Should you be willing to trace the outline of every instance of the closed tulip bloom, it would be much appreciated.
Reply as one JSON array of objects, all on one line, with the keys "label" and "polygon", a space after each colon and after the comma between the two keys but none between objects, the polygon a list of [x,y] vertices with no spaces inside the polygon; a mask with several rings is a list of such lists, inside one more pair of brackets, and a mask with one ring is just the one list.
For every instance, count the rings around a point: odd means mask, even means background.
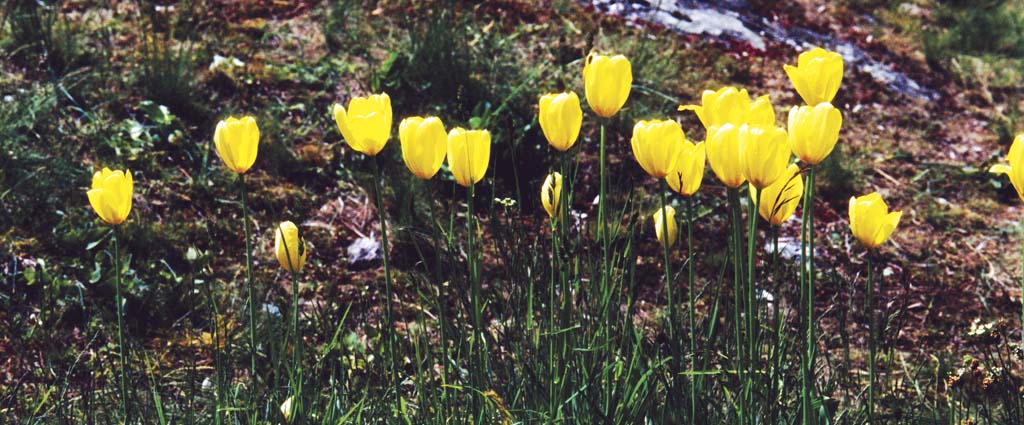
[{"label": "closed tulip bloom", "polygon": [[562,188],[563,178],[561,174],[557,172],[553,172],[547,176],[542,186],[540,195],[543,207],[548,214],[550,218],[557,219],[560,208],[560,197]]},{"label": "closed tulip bloom", "polygon": [[437,172],[445,159],[447,147],[447,136],[442,121],[435,117],[424,118],[420,117],[412,117],[404,119],[400,124],[399,136],[404,162],[409,170],[418,177],[425,180],[431,179]]},{"label": "closed tulip bloom", "polygon": [[844,68],[843,58],[840,54],[828,51],[819,47],[799,54],[797,66],[784,65],[784,69],[796,90],[807,105],[816,105],[822,102],[831,102],[834,98],[842,81]]},{"label": "closed tulip bloom", "polygon": [[576,93],[570,91],[557,94],[544,94],[539,101],[539,123],[544,134],[550,145],[556,149],[563,152],[571,148],[577,140],[582,125],[582,111],[579,99]]},{"label": "closed tulip bloom", "polygon": [[616,114],[624,105],[629,95],[633,78],[629,60],[623,55],[610,56],[592,53],[587,57],[583,73],[586,99],[592,110],[600,117],[608,118]]},{"label": "closed tulip bloom", "polygon": [[849,217],[852,234],[866,247],[872,249],[881,245],[889,238],[897,226],[902,215],[902,211],[890,212],[888,206],[879,194],[875,192],[861,197],[851,197],[849,204]]},{"label": "closed tulip bloom", "polygon": [[458,184],[467,187],[480,181],[485,175],[489,162],[491,143],[490,133],[486,130],[468,130],[461,128],[454,128],[448,133],[447,142],[447,155],[450,169]]},{"label": "closed tulip bloom", "polygon": [[219,122],[216,128],[214,136],[215,146],[219,155],[229,169],[240,174],[247,172],[254,163],[257,153],[260,133],[254,117],[246,116],[239,119],[231,117]]},{"label": "closed tulip bloom", "polygon": [[754,188],[762,189],[774,183],[784,172],[788,164],[791,153],[786,131],[777,127],[764,127],[745,125],[740,128],[739,134],[740,154],[740,162],[745,177]]},{"label": "closed tulip bloom", "polygon": [[701,142],[695,145],[688,140],[684,140],[680,153],[674,167],[670,171],[665,179],[672,190],[684,196],[692,196],[699,188],[702,182],[705,168],[706,156],[705,143]]},{"label": "closed tulip bloom", "polygon": [[94,173],[91,186],[87,193],[90,204],[98,216],[108,224],[117,225],[125,221],[132,209],[133,179],[130,171],[112,170],[105,167],[103,169]]},{"label": "closed tulip bloom", "polygon": [[763,95],[753,101],[750,105],[746,123],[753,126],[768,127],[774,127],[776,122],[776,117],[773,105],[771,103],[769,95]]},{"label": "closed tulip bloom", "polygon": [[[662,245],[667,244],[670,249],[676,241],[678,233],[677,228],[677,224],[675,218],[675,211],[672,206],[666,205],[663,210],[661,208],[653,214],[656,238]],[[667,224],[667,236],[665,233]],[[666,224],[664,220],[668,220]]]},{"label": "closed tulip bloom", "polygon": [[708,138],[705,143],[708,162],[716,176],[729,188],[739,188],[746,180],[740,160],[741,154],[739,140],[739,126],[728,123],[720,127],[714,127],[709,130]]},{"label": "closed tulip bloom", "polygon": [[655,178],[664,178],[674,166],[683,148],[683,143],[686,138],[679,124],[672,120],[659,120],[645,121],[641,120],[635,124],[631,141],[632,151],[637,161],[648,174]]},{"label": "closed tulip bloom", "polygon": [[790,110],[788,118],[788,126],[789,138],[793,154],[806,164],[813,165],[820,163],[832,152],[838,140],[840,128],[842,124],[842,113],[830,104],[822,102],[814,106],[804,106],[794,107]]},{"label": "closed tulip bloom", "polygon": [[773,225],[779,225],[791,217],[799,204],[803,194],[804,186],[799,166],[791,163],[779,179],[770,185],[760,190],[751,186],[750,191],[751,199],[755,201],[760,193],[759,215]]},{"label": "closed tulip bloom", "polygon": [[1007,164],[997,164],[992,166],[989,171],[996,174],[1006,174],[1009,176],[1011,183],[1016,190],[1020,198],[1024,201],[1024,134],[1018,134],[1015,138],[1010,148],[1006,158]]},{"label": "closed tulip bloom", "polygon": [[281,267],[290,272],[301,272],[305,264],[308,252],[304,238],[302,238],[296,225],[290,221],[284,221],[278,226],[275,237],[275,253]]},{"label": "closed tulip bloom", "polygon": [[280,410],[285,419],[285,422],[289,422],[291,421],[293,397],[288,397],[280,406]]},{"label": "closed tulip bloom", "polygon": [[363,97],[355,97],[350,100],[347,109],[338,104],[333,106],[333,114],[337,125],[347,144],[353,149],[370,156],[375,156],[384,148],[390,137],[392,121],[392,111],[390,97],[385,93]]}]

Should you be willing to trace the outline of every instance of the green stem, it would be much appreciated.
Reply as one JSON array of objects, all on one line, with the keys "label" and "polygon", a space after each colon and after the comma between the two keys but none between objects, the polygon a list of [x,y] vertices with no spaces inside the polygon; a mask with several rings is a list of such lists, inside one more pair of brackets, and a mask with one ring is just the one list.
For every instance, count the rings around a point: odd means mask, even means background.
[{"label": "green stem", "polygon": [[687,213],[687,244],[688,288],[688,306],[689,336],[690,360],[689,364],[690,374],[690,418],[691,422],[696,422],[696,388],[695,381],[696,333],[694,311],[694,274],[693,237],[692,226],[693,216],[692,197],[685,197]]},{"label": "green stem", "polygon": [[549,310],[549,318],[548,334],[546,338],[548,347],[548,373],[549,393],[548,420],[554,420],[557,416],[557,402],[555,397],[557,384],[557,374],[555,364],[555,354],[557,334],[555,315],[556,317],[555,275],[559,269],[558,265],[559,255],[558,248],[557,221],[552,218],[551,229],[551,243],[552,247],[551,258],[551,278],[549,286],[549,298],[548,302]]},{"label": "green stem", "polygon": [[252,413],[254,420],[256,413],[254,401],[255,402],[257,371],[256,367],[257,359],[256,330],[256,310],[253,277],[253,268],[251,238],[251,230],[247,204],[247,188],[245,182],[245,174],[238,174],[238,183],[240,188],[243,214],[243,222],[246,252],[246,277],[248,296],[249,331],[250,343],[250,371],[252,382],[252,387],[250,390],[250,405],[254,409]]},{"label": "green stem", "polygon": [[868,340],[869,346],[869,358],[868,362],[869,374],[868,403],[868,424],[874,423],[875,367],[876,343],[875,339],[876,329],[876,323],[874,307],[874,283],[872,253],[869,251],[867,255],[867,266],[868,270],[867,289],[867,305],[866,310],[869,317],[869,336]]},{"label": "green stem", "polygon": [[746,424],[745,417],[747,411],[747,404],[745,388],[746,374],[745,351],[742,334],[743,323],[742,312],[743,300],[745,295],[743,274],[742,232],[740,221],[740,207],[739,190],[731,187],[728,192],[730,211],[732,238],[731,237],[733,260],[734,282],[734,328],[737,357],[737,365],[736,369],[740,390],[735,393],[741,396],[738,411],[740,424]]},{"label": "green stem", "polygon": [[381,226],[381,231],[383,255],[383,266],[385,274],[386,308],[386,324],[385,335],[390,367],[390,378],[395,399],[395,412],[399,411],[401,402],[401,396],[397,377],[394,329],[392,313],[392,281],[389,263],[389,242],[387,228],[386,212],[384,208],[380,182],[381,178],[380,165],[377,156],[373,156],[375,197]]},{"label": "green stem", "polygon": [[812,402],[815,346],[814,331],[814,312],[813,233],[813,211],[814,177],[815,169],[811,167],[808,172],[803,201],[802,214],[801,247],[801,278],[803,297],[805,303],[805,324],[806,328],[805,349],[801,374],[802,382],[801,398],[802,402],[803,425],[813,425]]},{"label": "green stem", "polygon": [[119,229],[115,226],[113,231],[114,235],[113,239],[114,257],[114,272],[116,281],[115,294],[117,321],[118,340],[120,363],[120,380],[121,406],[123,423],[131,423],[128,408],[127,383],[127,371],[128,365],[126,361],[126,348],[123,335],[123,308],[122,285],[120,256],[118,243],[119,237]]},{"label": "green stem", "polygon": [[664,268],[666,295],[669,308],[668,331],[668,341],[670,341],[670,351],[672,354],[672,363],[670,392],[672,400],[677,392],[677,378],[680,364],[677,351],[677,344],[675,338],[674,326],[677,321],[676,307],[672,289],[671,274],[670,252],[669,239],[675,235],[669,235],[668,216],[665,211],[665,191],[659,187],[660,202],[662,219],[660,224],[662,228],[663,241],[662,245],[664,257]]},{"label": "green stem", "polygon": [[[750,384],[756,386],[758,381],[756,374],[761,357],[757,349],[757,335],[758,324],[756,318],[758,314],[758,305],[755,294],[755,274],[757,230],[757,225],[760,203],[760,191],[757,197],[753,200],[752,209],[748,209],[749,223],[747,251],[747,304],[746,308],[747,314],[747,332],[750,368],[748,377]],[[753,388],[748,388],[748,394],[752,394]]]},{"label": "green stem", "polygon": [[[611,305],[612,299],[609,287],[610,262],[609,257],[609,237],[605,207],[606,199],[606,135],[605,124],[602,120],[600,128],[599,161],[599,180],[598,230],[602,243],[602,261],[600,290],[603,299],[607,300],[604,306],[604,346],[606,350],[611,350]],[[610,415],[612,386],[608,380],[609,368],[605,367],[604,372],[605,389],[604,412],[605,416]]]}]

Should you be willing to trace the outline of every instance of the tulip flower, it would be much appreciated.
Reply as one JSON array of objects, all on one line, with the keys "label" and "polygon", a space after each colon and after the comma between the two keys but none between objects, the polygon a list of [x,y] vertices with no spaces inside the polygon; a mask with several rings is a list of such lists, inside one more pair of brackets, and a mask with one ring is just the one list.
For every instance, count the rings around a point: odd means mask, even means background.
[{"label": "tulip flower", "polygon": [[219,155],[229,169],[239,174],[243,174],[249,170],[256,159],[260,134],[259,129],[254,118],[250,116],[245,116],[240,119],[230,117],[218,123],[214,135],[215,146]]},{"label": "tulip flower", "polygon": [[772,104],[769,95],[762,95],[751,102],[748,112],[746,123],[753,126],[766,127],[774,127],[776,122],[776,117],[773,105]]},{"label": "tulip flower", "polygon": [[770,126],[775,124],[775,114],[768,95],[763,95],[751,103],[747,90],[728,86],[715,91],[705,90],[702,94],[701,105],[682,105],[678,107],[679,111],[689,110],[696,113],[706,130],[728,124],[738,126],[749,123],[761,126]]},{"label": "tulip flower", "polygon": [[788,118],[788,126],[789,138],[793,154],[806,164],[813,165],[820,163],[832,152],[838,140],[840,128],[842,124],[842,113],[829,103],[822,102],[812,106],[802,106],[794,107],[790,110]]},{"label": "tulip flower", "polygon": [[112,170],[105,167],[93,175],[91,189],[87,191],[87,196],[92,207],[98,216],[108,224],[117,225],[125,221],[132,209],[133,179],[130,171]]},{"label": "tulip flower", "polygon": [[740,161],[741,155],[739,140],[739,127],[728,123],[720,127],[714,127],[709,130],[708,138],[705,143],[708,162],[716,176],[729,188],[739,188],[746,180]]},{"label": "tulip flower", "polygon": [[560,201],[563,179],[562,175],[556,171],[547,176],[541,188],[541,200],[543,206],[551,219],[556,219],[560,209]]},{"label": "tulip flower", "polygon": [[[678,232],[675,217],[675,209],[671,206],[666,206],[654,213],[653,217],[656,237],[659,242],[663,245],[667,244],[669,248],[673,246],[676,241]],[[666,228],[667,224],[667,235],[665,234]]]},{"label": "tulip flower", "polygon": [[333,114],[338,128],[348,145],[353,149],[370,156],[375,156],[384,148],[390,137],[392,121],[392,111],[390,97],[385,93],[363,97],[355,97],[350,100],[347,109],[338,104],[333,106]]},{"label": "tulip flower", "polygon": [[275,254],[282,268],[293,273],[301,272],[304,266],[308,252],[304,238],[302,238],[296,225],[290,221],[285,221],[279,224],[275,237]]},{"label": "tulip flower", "polygon": [[699,188],[702,182],[705,167],[706,157],[705,142],[695,144],[685,139],[682,144],[682,148],[674,166],[665,178],[666,181],[672,190],[684,196],[692,196]]},{"label": "tulip flower", "polygon": [[571,148],[577,140],[582,124],[582,111],[579,99],[576,93],[570,91],[557,94],[544,94],[539,101],[539,123],[544,134],[550,145],[556,149],[563,152]]},{"label": "tulip flower", "polygon": [[861,197],[851,197],[849,204],[849,215],[851,232],[867,248],[872,249],[881,245],[889,238],[897,226],[902,215],[902,211],[890,212],[888,206],[879,194],[875,192]]},{"label": "tulip flower", "polygon": [[758,214],[772,225],[779,225],[791,217],[801,200],[804,186],[799,166],[795,164],[790,164],[783,174],[770,185],[760,190],[751,186],[750,194],[753,202],[757,204],[757,196],[761,196]]},{"label": "tulip flower", "polygon": [[661,120],[645,121],[641,120],[635,124],[631,141],[632,150],[635,158],[642,168],[650,175],[655,178],[662,178],[668,175],[669,171],[674,168],[677,160],[683,148],[683,143],[686,138],[679,124],[672,120]]},{"label": "tulip flower", "polygon": [[997,174],[1006,174],[1009,176],[1011,183],[1017,192],[1019,197],[1024,201],[1024,134],[1018,134],[1015,138],[1010,148],[1006,158],[1007,164],[997,164],[990,167],[989,172]]},{"label": "tulip flower", "polygon": [[480,181],[485,175],[489,162],[491,143],[490,133],[486,130],[468,130],[456,127],[450,131],[447,138],[447,154],[450,169],[458,184],[467,187]]},{"label": "tulip flower", "polygon": [[807,105],[816,105],[823,102],[832,102],[838,90],[843,78],[844,64],[843,57],[839,54],[818,47],[799,55],[797,66],[784,65],[784,69],[795,89]]},{"label": "tulip flower", "polygon": [[286,423],[291,422],[292,410],[293,397],[288,397],[280,406],[280,410],[284,418]]},{"label": "tulip flower", "polygon": [[411,117],[405,119],[400,123],[399,136],[404,161],[407,167],[413,174],[422,179],[427,180],[431,179],[437,172],[445,159],[447,146],[447,136],[441,120],[435,117],[424,118],[420,117]]},{"label": "tulip flower", "polygon": [[600,117],[608,118],[616,114],[626,102],[630,92],[632,81],[632,73],[630,61],[623,55],[608,56],[592,53],[586,59],[583,74],[586,98],[592,110]]},{"label": "tulip flower", "polygon": [[745,177],[756,189],[762,189],[772,184],[784,173],[789,162],[790,154],[790,147],[786,131],[776,127],[763,127],[744,125],[739,129],[740,166]]}]

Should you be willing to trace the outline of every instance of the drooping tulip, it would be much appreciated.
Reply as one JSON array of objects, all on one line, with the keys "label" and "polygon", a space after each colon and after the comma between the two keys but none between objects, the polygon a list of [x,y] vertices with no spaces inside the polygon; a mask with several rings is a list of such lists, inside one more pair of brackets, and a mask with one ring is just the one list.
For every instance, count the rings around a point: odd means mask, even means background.
[{"label": "drooping tulip", "polygon": [[632,73],[630,61],[624,55],[604,55],[592,53],[586,58],[583,74],[586,98],[592,110],[600,117],[608,118],[616,114],[624,105],[629,95],[632,82]]},{"label": "drooping tulip", "polygon": [[458,126],[450,131],[447,138],[447,156],[450,169],[458,184],[467,187],[482,180],[486,172],[490,158],[491,138],[490,133],[486,130],[467,130]]},{"label": "drooping tulip", "polygon": [[571,91],[555,94],[544,94],[539,101],[539,123],[544,134],[550,145],[556,149],[563,152],[571,148],[577,140],[582,124],[582,111],[578,95]]},{"label": "drooping tulip", "polygon": [[798,66],[784,65],[784,69],[795,89],[807,105],[816,105],[823,102],[832,102],[838,90],[843,78],[844,64],[843,58],[840,54],[817,47],[798,56]]},{"label": "drooping tulip", "polygon": [[669,171],[674,168],[686,138],[680,125],[673,120],[655,120],[647,121],[641,120],[635,124],[631,141],[632,151],[636,160],[645,171],[654,178],[662,178],[668,175]]},{"label": "drooping tulip", "polygon": [[[676,241],[678,233],[675,217],[675,211],[672,206],[666,205],[664,209],[660,209],[654,213],[653,218],[655,229],[656,239],[663,245],[667,244],[670,249]],[[667,236],[665,233],[667,225]]]},{"label": "drooping tulip", "polygon": [[674,167],[670,171],[665,179],[671,189],[676,192],[684,196],[691,196],[700,188],[704,174],[706,158],[705,142],[695,144],[685,139]]},{"label": "drooping tulip", "polygon": [[130,171],[112,170],[105,167],[103,169],[94,173],[91,186],[87,193],[90,204],[98,216],[108,224],[115,225],[123,223],[132,209],[133,179]]},{"label": "drooping tulip", "polygon": [[292,221],[285,221],[280,223],[275,233],[275,254],[282,268],[293,273],[301,272],[304,267],[308,253],[306,243],[299,233],[297,226]]},{"label": "drooping tulip", "polygon": [[557,219],[560,209],[560,199],[563,181],[562,175],[557,172],[552,172],[545,180],[542,186],[540,195],[542,204],[551,219]]},{"label": "drooping tulip", "polygon": [[422,118],[417,116],[404,119],[399,125],[399,137],[404,161],[408,169],[419,178],[426,180],[431,179],[437,172],[444,161],[447,151],[447,136],[442,121],[435,117]]},{"label": "drooping tulip", "polygon": [[849,204],[849,214],[851,233],[866,247],[870,249],[878,247],[888,239],[897,226],[902,215],[902,211],[890,212],[886,203],[878,193],[874,192],[860,197],[851,197]]},{"label": "drooping tulip", "polygon": [[744,176],[754,188],[762,189],[772,184],[784,173],[789,162],[791,152],[786,130],[774,126],[766,127],[744,125],[739,129],[740,162]]},{"label": "drooping tulip", "polygon": [[790,144],[794,155],[806,164],[813,165],[820,163],[831,153],[837,143],[842,122],[842,115],[840,111],[829,103],[825,102],[810,106],[799,106],[791,108],[788,118],[788,129]]},{"label": "drooping tulip", "polygon": [[1011,183],[1017,192],[1019,197],[1024,201],[1024,134],[1018,134],[1014,139],[1006,158],[1007,164],[997,164],[990,167],[989,172],[997,174],[1006,174],[1009,176]]},{"label": "drooping tulip", "polygon": [[361,97],[355,97],[350,100],[347,109],[339,104],[333,105],[333,115],[338,128],[346,142],[352,149],[370,156],[375,156],[384,148],[390,137],[392,121],[392,111],[390,97],[385,93]]},{"label": "drooping tulip", "polygon": [[247,172],[254,163],[257,155],[260,132],[255,119],[250,116],[245,116],[239,119],[231,117],[221,121],[217,124],[214,136],[215,147],[219,155],[229,169],[236,173],[241,174]]},{"label": "drooping tulip", "polygon": [[708,138],[705,143],[708,162],[716,176],[728,187],[735,189],[740,187],[746,180],[740,161],[741,155],[739,140],[739,126],[728,123],[720,127],[713,127],[709,129]]},{"label": "drooping tulip", "polygon": [[775,182],[761,190],[751,186],[750,190],[751,200],[756,202],[758,194],[760,194],[760,203],[758,211],[760,216],[773,225],[778,225],[790,218],[795,211],[801,200],[803,194],[804,186],[799,166],[795,164],[790,164],[783,174]]}]

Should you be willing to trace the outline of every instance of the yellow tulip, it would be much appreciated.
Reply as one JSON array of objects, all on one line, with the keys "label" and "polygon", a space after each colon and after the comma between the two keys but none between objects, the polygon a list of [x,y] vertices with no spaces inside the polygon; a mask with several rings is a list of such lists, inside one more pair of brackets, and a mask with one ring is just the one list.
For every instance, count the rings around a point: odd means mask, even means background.
[{"label": "yellow tulip", "polygon": [[231,117],[219,122],[216,128],[214,136],[215,146],[219,155],[229,169],[240,174],[247,172],[251,167],[256,159],[260,134],[255,119],[249,115],[238,119]]},{"label": "yellow tulip", "polygon": [[290,272],[301,272],[305,264],[308,252],[305,240],[301,236],[297,227],[292,221],[284,221],[278,225],[275,237],[275,253],[281,267]]},{"label": "yellow tulip", "polygon": [[350,100],[347,109],[338,104],[333,106],[333,114],[338,128],[348,145],[353,149],[370,156],[375,156],[384,148],[390,137],[392,121],[392,111],[390,97],[385,93],[377,95],[371,95],[367,97],[355,97]]},{"label": "yellow tulip", "polygon": [[635,124],[631,141],[632,150],[636,160],[647,173],[655,178],[662,178],[668,175],[669,171],[674,168],[686,138],[679,124],[672,120],[659,120],[645,121],[641,120]]},{"label": "yellow tulip", "polygon": [[826,101],[813,106],[802,106],[794,107],[790,110],[788,118],[788,126],[789,138],[793,154],[806,164],[813,165],[820,163],[832,152],[838,140],[840,128],[842,124],[842,113]]},{"label": "yellow tulip", "polygon": [[705,90],[702,94],[701,105],[682,105],[678,107],[679,111],[693,110],[707,130],[729,124],[736,126],[749,123],[761,126],[769,126],[775,124],[775,114],[768,95],[763,95],[751,103],[747,90],[728,86],[715,91]]},{"label": "yellow tulip", "polygon": [[625,56],[621,55],[608,56],[594,53],[587,56],[583,74],[586,98],[592,110],[600,117],[608,118],[616,114],[624,105],[629,95],[632,82],[631,64]]},{"label": "yellow tulip", "polygon": [[285,422],[290,422],[291,420],[292,411],[293,397],[288,397],[280,406],[280,410],[285,419]]},{"label": "yellow tulip", "polygon": [[400,122],[399,135],[404,162],[409,170],[418,177],[425,180],[430,179],[435,175],[444,161],[447,147],[447,137],[442,121],[435,117],[424,118],[420,117],[409,117]]},{"label": "yellow tulip", "polygon": [[807,105],[816,105],[822,102],[831,102],[834,98],[842,81],[844,68],[843,58],[840,54],[820,48],[815,48],[799,55],[797,66],[784,65],[784,69],[796,90]]},{"label": "yellow tulip", "polygon": [[753,101],[750,105],[746,123],[754,126],[765,127],[774,127],[776,122],[776,117],[774,109],[771,103],[769,95],[763,95]]},{"label": "yellow tulip", "polygon": [[752,201],[756,200],[759,192],[761,197],[758,211],[760,216],[773,225],[779,225],[788,219],[795,211],[802,197],[804,186],[799,166],[791,163],[779,179],[761,190],[751,187],[750,192]]},{"label": "yellow tulip", "polygon": [[1018,134],[1015,138],[1009,150],[1006,160],[1009,164],[997,164],[992,166],[989,171],[996,174],[1005,174],[1009,175],[1011,183],[1016,190],[1020,198],[1024,201],[1024,134]]},{"label": "yellow tulip", "polygon": [[739,126],[728,123],[720,127],[713,127],[709,129],[708,138],[705,143],[708,162],[716,176],[729,188],[739,188],[746,180],[740,161],[741,155],[739,140]]},{"label": "yellow tulip", "polygon": [[695,144],[685,139],[674,167],[665,178],[671,189],[677,193],[686,196],[692,196],[699,188],[702,182],[705,168],[706,157],[705,142]]},{"label": "yellow tulip", "polygon": [[902,215],[902,211],[890,212],[888,206],[879,194],[875,192],[861,197],[851,197],[849,203],[849,211],[850,227],[853,234],[864,245],[869,249],[878,247],[888,239],[897,226]]},{"label": "yellow tulip", "polygon": [[[670,249],[676,241],[678,233],[677,228],[677,224],[675,218],[675,211],[672,206],[666,205],[663,210],[661,209],[655,212],[653,216],[656,236],[657,240],[663,245],[667,244]],[[667,223],[667,240],[665,233]]]},{"label": "yellow tulip", "polygon": [[582,125],[582,111],[579,99],[576,93],[570,91],[557,94],[544,94],[539,101],[539,123],[544,134],[550,145],[556,149],[563,152],[571,148],[577,140]]},{"label": "yellow tulip", "polygon": [[542,186],[540,195],[543,207],[551,219],[556,219],[560,210],[560,199],[563,181],[562,175],[556,171],[547,176]]},{"label": "yellow tulip", "polygon": [[467,187],[480,181],[485,175],[489,162],[491,143],[490,133],[486,130],[468,130],[458,127],[449,131],[447,139],[447,155],[450,169],[458,184]]},{"label": "yellow tulip", "polygon": [[739,130],[740,162],[744,176],[754,188],[762,189],[772,184],[785,172],[791,153],[786,131],[777,127],[764,127],[744,125]]},{"label": "yellow tulip", "polygon": [[95,172],[92,179],[91,189],[87,191],[87,196],[92,207],[101,219],[111,225],[118,225],[125,221],[132,209],[133,179],[130,171],[112,170],[105,167],[100,171]]}]

